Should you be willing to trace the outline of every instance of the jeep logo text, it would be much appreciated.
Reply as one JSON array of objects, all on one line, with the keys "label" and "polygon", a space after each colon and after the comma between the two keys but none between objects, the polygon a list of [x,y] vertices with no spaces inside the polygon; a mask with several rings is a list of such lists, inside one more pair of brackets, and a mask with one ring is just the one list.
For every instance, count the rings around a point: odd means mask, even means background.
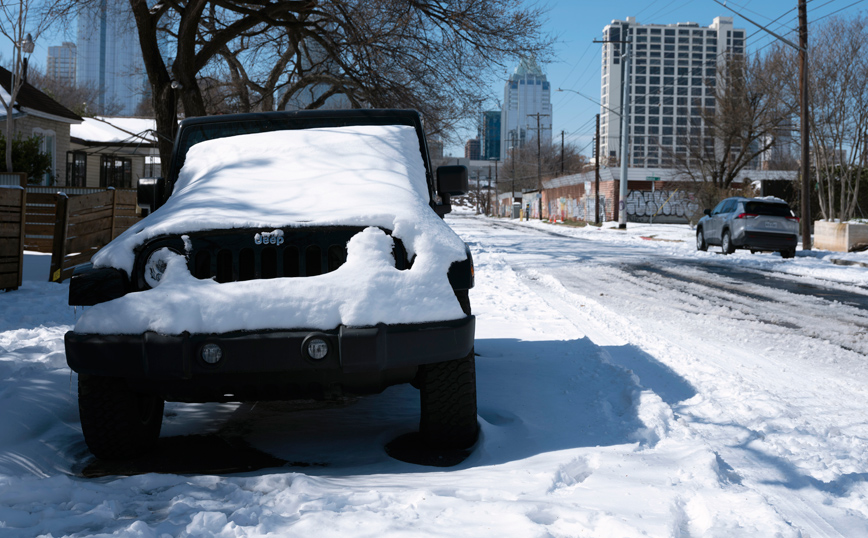
[{"label": "jeep logo text", "polygon": [[283,230],[276,230],[271,232],[256,233],[254,236],[254,240],[255,244],[259,245],[261,244],[280,245],[284,243]]}]

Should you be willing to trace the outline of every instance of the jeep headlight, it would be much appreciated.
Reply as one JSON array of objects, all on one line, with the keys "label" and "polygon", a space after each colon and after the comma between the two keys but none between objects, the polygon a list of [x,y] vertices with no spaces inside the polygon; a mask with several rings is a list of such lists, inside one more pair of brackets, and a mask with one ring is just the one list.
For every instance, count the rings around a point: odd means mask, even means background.
[{"label": "jeep headlight", "polygon": [[169,248],[164,247],[153,251],[148,257],[144,266],[144,281],[152,288],[157,287],[161,281],[167,268],[169,258],[174,255],[179,255],[181,254]]}]

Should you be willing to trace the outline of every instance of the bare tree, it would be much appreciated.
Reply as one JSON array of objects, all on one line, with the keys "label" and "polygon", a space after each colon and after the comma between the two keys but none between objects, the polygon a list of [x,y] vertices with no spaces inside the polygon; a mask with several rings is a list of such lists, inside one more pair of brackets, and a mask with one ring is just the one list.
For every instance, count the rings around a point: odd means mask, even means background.
[{"label": "bare tree", "polygon": [[355,0],[255,2],[193,0],[183,3],[166,0],[152,6],[145,0],[130,0],[151,88],[158,131],[162,134],[160,152],[163,163],[168,163],[179,100],[186,116],[206,115],[207,107],[198,79],[206,75],[233,82],[240,110],[267,110],[284,105],[299,94],[318,88],[306,108],[321,108],[333,96],[342,95],[352,107],[413,107],[422,112],[428,133],[447,135],[452,127],[476,111],[486,92],[486,74],[521,54],[535,54],[544,58],[550,53],[551,40],[541,36],[542,10],[523,6],[514,0],[402,0]]},{"label": "bare tree", "polygon": [[[76,7],[75,3],[62,0],[20,0],[16,2],[0,2],[0,32],[13,46],[13,59],[8,94],[0,91],[0,100],[6,112],[6,134],[8,139],[12,139],[14,131],[14,106],[19,92],[24,82],[24,70],[26,63],[24,48],[31,45],[49,28],[60,20],[67,18]],[[13,172],[12,144],[7,144],[5,154],[6,172]]]},{"label": "bare tree", "polygon": [[118,114],[123,108],[111,99],[100,104],[101,91],[94,83],[87,83],[79,85],[69,79],[60,79],[51,77],[31,67],[28,70],[28,82],[59,103],[77,114],[84,117],[100,115],[105,116],[112,116]]},{"label": "bare tree", "polygon": [[774,147],[783,129],[788,129],[794,107],[781,98],[780,84],[785,72],[776,67],[771,57],[732,55],[719,63],[716,78],[706,82],[715,88],[715,107],[705,107],[699,98],[693,101],[690,115],[684,125],[676,126],[676,149],[672,151],[672,146],[660,146],[665,160],[669,160],[682,176],[693,180],[704,205],[719,197],[722,192],[729,191],[741,171],[752,166],[759,157]]},{"label": "bare tree", "polygon": [[[498,186],[501,192],[511,192],[514,177],[517,191],[538,189],[538,160],[537,146],[534,139],[523,146],[510,151],[504,158],[500,171],[502,175]],[[579,148],[573,144],[565,144],[563,154],[559,143],[546,142],[540,146],[539,165],[544,180],[562,175],[576,174],[584,171],[589,161],[587,156],[581,154]]]},{"label": "bare tree", "polygon": [[813,30],[810,58],[810,127],[813,164],[816,168],[816,177],[822,219],[847,221],[855,216],[866,156],[866,141],[868,137],[868,46],[868,18],[861,15],[851,18],[832,18],[818,29]]}]

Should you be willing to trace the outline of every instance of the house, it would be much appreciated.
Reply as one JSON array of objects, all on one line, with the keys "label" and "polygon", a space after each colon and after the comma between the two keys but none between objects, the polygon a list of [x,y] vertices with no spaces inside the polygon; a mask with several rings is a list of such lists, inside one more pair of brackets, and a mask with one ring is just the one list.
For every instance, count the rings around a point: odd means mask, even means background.
[{"label": "house", "polygon": [[[82,118],[27,82],[24,81],[13,107],[14,133],[26,138],[36,135],[41,136],[42,151],[49,154],[52,159],[51,175],[43,178],[42,184],[47,185],[56,184],[62,184],[66,175],[66,162],[63,157],[69,149],[70,137],[70,127],[82,123]],[[0,66],[0,91],[8,104],[10,98],[11,72]],[[5,107],[0,106],[0,132],[6,137],[7,120]]]},{"label": "house", "polygon": [[139,178],[160,175],[160,162],[157,144],[156,125],[155,119],[122,117],[102,117],[84,118],[81,124],[72,126],[70,147],[66,157],[66,185],[78,187],[96,187],[135,188]]}]

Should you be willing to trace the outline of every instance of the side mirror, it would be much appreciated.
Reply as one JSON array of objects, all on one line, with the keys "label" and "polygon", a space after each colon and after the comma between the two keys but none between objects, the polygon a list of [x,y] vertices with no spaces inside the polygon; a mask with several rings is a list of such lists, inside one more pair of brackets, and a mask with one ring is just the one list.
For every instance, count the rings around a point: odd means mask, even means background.
[{"label": "side mirror", "polygon": [[442,197],[445,193],[451,196],[459,196],[463,195],[469,190],[468,181],[468,172],[466,166],[460,166],[453,165],[449,166],[441,166],[437,168],[437,191]]},{"label": "side mirror", "polygon": [[139,178],[137,185],[137,204],[140,208],[148,210],[152,212],[158,208],[162,203],[165,190],[165,179],[162,177]]},{"label": "side mirror", "polygon": [[711,214],[711,210],[709,209],[704,209],[703,213],[705,214],[703,215],[709,215]]}]

